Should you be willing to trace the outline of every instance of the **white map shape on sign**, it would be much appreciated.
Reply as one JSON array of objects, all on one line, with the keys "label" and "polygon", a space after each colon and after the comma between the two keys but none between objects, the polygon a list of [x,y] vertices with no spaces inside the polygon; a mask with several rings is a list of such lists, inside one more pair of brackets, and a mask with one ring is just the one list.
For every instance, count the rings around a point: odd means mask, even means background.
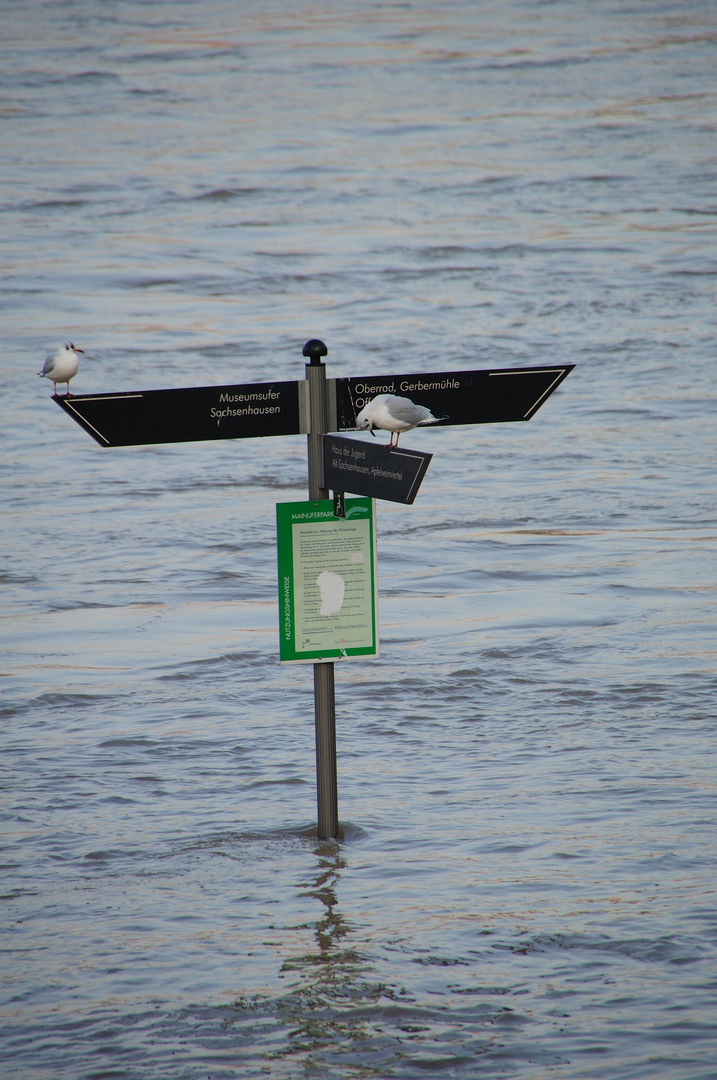
[{"label": "white map shape on sign", "polygon": [[321,594],[321,607],[320,612],[322,616],[329,616],[337,614],[342,607],[345,591],[345,580],[335,572],[325,571],[318,576],[317,581]]}]

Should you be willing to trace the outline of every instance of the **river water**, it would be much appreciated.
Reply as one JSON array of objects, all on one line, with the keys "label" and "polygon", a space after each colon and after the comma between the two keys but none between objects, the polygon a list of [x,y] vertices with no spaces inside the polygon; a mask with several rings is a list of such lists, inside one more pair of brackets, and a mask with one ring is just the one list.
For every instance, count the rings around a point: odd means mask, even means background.
[{"label": "river water", "polygon": [[[152,0],[4,0],[0,76],[4,164],[1,187],[3,470],[2,936],[0,1058],[6,1080],[198,1080],[231,1077],[471,1078],[708,1080],[717,1060],[715,473],[716,6],[709,1],[448,0],[361,4],[351,0]],[[414,506],[377,505],[381,658],[336,666],[340,842],[316,840],[312,669],[279,666],[274,504],[306,498],[305,436],[102,450],[59,409],[35,371],[64,339],[85,348],[74,393],[303,379],[302,343],[313,336],[326,340],[332,377],[573,363],[578,366],[530,423],[415,430],[401,441],[435,455]]]}]

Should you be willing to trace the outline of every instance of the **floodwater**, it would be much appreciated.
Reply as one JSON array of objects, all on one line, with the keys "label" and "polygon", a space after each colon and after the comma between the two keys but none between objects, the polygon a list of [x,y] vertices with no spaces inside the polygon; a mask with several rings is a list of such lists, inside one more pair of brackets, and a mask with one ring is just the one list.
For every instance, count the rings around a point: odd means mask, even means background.
[{"label": "floodwater", "polygon": [[[2,929],[0,1056],[5,1080],[203,1080],[208,1077],[712,1080],[717,1056],[715,325],[717,10],[710,0],[639,2],[252,0],[185,2],[5,0],[0,75],[4,172],[0,183],[3,395]],[[327,341],[330,377],[571,363],[578,366],[530,423],[415,430],[401,442],[434,455],[415,505],[377,505],[381,658],[336,665],[340,841],[316,840],[312,668],[279,666],[274,503],[306,497],[305,436],[102,450],[59,409],[35,371],[64,339],[85,348],[74,393],[303,378],[302,344],[313,336]]]}]

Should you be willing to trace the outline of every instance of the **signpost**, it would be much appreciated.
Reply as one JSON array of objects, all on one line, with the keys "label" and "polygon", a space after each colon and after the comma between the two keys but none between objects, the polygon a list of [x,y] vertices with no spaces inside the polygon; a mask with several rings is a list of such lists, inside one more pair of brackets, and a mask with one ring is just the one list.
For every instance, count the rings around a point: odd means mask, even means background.
[{"label": "signpost", "polygon": [[[309,503],[277,505],[280,608],[280,660],[285,663],[314,663],[318,833],[323,838],[338,835],[334,669],[334,660],[378,655],[376,545],[372,500],[377,498],[412,504],[433,455],[329,434],[356,429],[356,418],[363,406],[380,394],[392,394],[430,408],[440,426],[529,420],[573,369],[574,365],[326,379],[325,344],[315,338],[304,345],[306,380],[53,397],[54,401],[103,447],[299,434],[307,434]],[[364,498],[343,500],[347,490]]]}]

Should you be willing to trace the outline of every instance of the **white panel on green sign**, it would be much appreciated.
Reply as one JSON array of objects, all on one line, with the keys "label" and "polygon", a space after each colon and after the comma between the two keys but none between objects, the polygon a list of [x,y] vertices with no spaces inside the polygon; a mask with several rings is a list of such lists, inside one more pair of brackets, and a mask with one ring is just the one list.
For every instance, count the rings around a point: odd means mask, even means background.
[{"label": "white panel on green sign", "polygon": [[333,500],[277,504],[280,629],[280,658],[282,663],[320,662],[378,655],[377,571],[374,504],[370,498],[345,499],[346,518],[335,517]]}]

